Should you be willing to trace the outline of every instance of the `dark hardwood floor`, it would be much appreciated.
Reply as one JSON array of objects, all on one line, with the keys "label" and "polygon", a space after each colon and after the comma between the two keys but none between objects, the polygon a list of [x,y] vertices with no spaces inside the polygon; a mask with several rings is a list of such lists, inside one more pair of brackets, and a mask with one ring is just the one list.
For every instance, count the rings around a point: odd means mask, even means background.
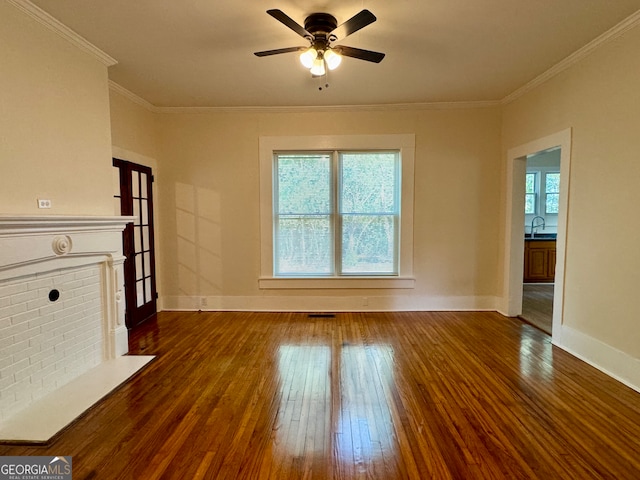
[{"label": "dark hardwood floor", "polygon": [[0,446],[0,455],[73,455],[73,479],[285,479],[306,478],[329,479],[640,479],[640,395],[552,345],[549,336],[524,323],[492,313],[344,313],[328,319],[299,313],[221,313],[160,313],[156,321],[142,326],[131,336],[131,353],[158,355],[148,367],[85,414],[47,446]]}]

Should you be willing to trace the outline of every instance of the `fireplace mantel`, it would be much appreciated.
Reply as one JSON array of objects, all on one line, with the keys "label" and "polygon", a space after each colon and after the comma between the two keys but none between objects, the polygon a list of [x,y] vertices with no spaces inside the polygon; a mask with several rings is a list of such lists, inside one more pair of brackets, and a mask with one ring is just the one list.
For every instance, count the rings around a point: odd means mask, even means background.
[{"label": "fireplace mantel", "polygon": [[127,223],[131,222],[136,218],[131,216],[115,216],[109,217],[87,216],[12,216],[0,215],[0,280],[36,273],[41,273],[43,268],[57,268],[57,264],[43,265],[41,263],[61,257],[67,257],[67,264],[81,264],[87,260],[80,257],[97,256],[108,256],[114,258],[122,256],[122,245],[121,234]]}]

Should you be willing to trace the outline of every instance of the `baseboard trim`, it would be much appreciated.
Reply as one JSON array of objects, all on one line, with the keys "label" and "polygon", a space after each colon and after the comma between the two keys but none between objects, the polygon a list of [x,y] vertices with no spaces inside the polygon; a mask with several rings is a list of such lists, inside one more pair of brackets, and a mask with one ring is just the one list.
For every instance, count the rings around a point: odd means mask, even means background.
[{"label": "baseboard trim", "polygon": [[337,312],[362,311],[496,311],[496,298],[492,296],[464,297],[435,297],[410,295],[404,296],[370,296],[365,294],[356,296],[313,296],[309,295],[301,296],[272,295],[254,296],[163,296],[162,301],[163,310],[184,311],[246,311]]},{"label": "baseboard trim", "polygon": [[640,359],[631,356],[579,331],[562,325],[560,335],[553,336],[552,343],[556,346],[564,350],[634,390],[640,393]]}]

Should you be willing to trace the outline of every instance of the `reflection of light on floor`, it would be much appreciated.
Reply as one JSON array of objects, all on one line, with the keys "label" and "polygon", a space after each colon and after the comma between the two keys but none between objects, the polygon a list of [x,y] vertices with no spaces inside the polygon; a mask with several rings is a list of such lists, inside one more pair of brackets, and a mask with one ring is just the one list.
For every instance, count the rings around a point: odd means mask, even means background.
[{"label": "reflection of light on floor", "polygon": [[[279,349],[279,368],[281,391],[281,399],[276,422],[275,444],[273,452],[275,456],[299,457],[322,456],[326,461],[333,453],[339,462],[361,471],[373,460],[394,453],[395,439],[388,400],[393,383],[393,349],[386,345],[356,346],[339,346],[337,352],[333,352],[333,360],[337,364],[332,366],[332,352],[329,346],[282,345]],[[331,375],[332,370],[337,378],[333,379],[333,389]],[[331,438],[332,426],[336,436]],[[280,461],[288,461],[281,457]]]},{"label": "reflection of light on floor", "polygon": [[519,360],[520,373],[524,377],[545,380],[553,380],[553,354],[551,342],[541,342],[539,338],[534,338],[524,331],[520,341]]},{"label": "reflection of light on floor", "polygon": [[329,451],[330,414],[331,410],[331,387],[330,380],[331,352],[329,346],[316,346],[284,345],[279,347],[279,371],[281,379],[281,402],[277,419],[277,443],[290,455],[299,456],[305,453],[317,453]]},{"label": "reflection of light on floor", "polygon": [[340,460],[360,466],[363,472],[365,464],[386,454],[390,455],[394,448],[394,432],[387,397],[390,387],[393,383],[393,349],[389,346],[381,345],[371,346],[347,346],[342,348],[340,376],[342,390],[340,400],[340,409],[338,417],[336,453],[340,454]]}]

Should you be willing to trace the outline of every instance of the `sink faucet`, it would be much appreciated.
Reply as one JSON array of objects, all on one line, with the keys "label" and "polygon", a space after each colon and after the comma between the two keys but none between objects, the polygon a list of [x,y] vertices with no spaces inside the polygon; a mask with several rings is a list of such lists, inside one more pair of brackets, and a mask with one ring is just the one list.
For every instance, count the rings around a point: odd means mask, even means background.
[{"label": "sink faucet", "polygon": [[[545,227],[545,220],[543,217],[539,216],[535,216],[532,220],[531,225],[531,238],[533,238],[535,234],[535,229],[541,226],[544,231]],[[538,219],[542,221],[542,223],[535,223]]]}]

